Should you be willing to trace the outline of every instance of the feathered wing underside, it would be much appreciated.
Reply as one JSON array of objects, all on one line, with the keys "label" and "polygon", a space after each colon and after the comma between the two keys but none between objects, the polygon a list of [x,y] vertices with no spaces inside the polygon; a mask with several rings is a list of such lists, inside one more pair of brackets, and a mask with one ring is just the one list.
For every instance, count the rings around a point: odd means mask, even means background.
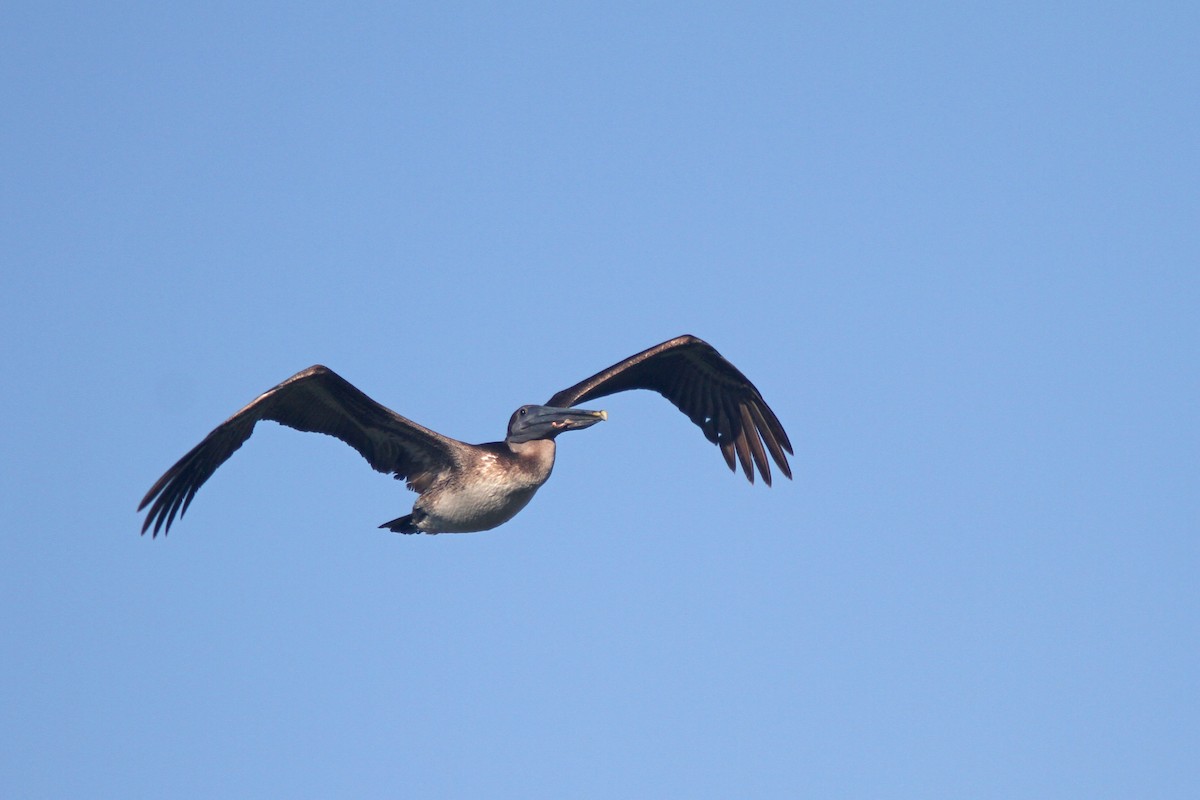
[{"label": "feathered wing underside", "polygon": [[249,438],[258,420],[270,420],[301,431],[322,433],[338,438],[357,450],[375,470],[406,479],[410,488],[422,493],[439,474],[456,463],[458,451],[466,445],[423,427],[382,406],[328,368],[317,365],[303,371],[272,388],[225,421],[167,471],[147,493],[138,510],[150,507],[141,532],[145,533],[153,523],[153,535],[167,532],[176,516],[183,515],[200,486]]},{"label": "feathered wing underside", "polygon": [[779,420],[750,381],[710,345],[697,337],[686,335],[659,344],[620,362],[553,396],[546,405],[569,407],[597,398],[632,389],[647,389],[660,393],[699,426],[708,440],[718,445],[731,471],[739,461],[748,480],[753,483],[755,465],[768,486],[772,483],[767,452],[785,476],[792,478],[786,455],[793,453],[792,446]]}]

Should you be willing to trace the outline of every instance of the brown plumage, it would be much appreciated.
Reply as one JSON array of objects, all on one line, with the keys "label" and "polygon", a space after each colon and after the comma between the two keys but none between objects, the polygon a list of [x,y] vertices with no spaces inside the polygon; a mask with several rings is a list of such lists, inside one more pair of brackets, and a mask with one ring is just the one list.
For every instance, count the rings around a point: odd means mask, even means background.
[{"label": "brown plumage", "polygon": [[553,396],[546,405],[567,407],[626,390],[645,389],[660,393],[699,426],[708,440],[718,445],[730,469],[735,470],[735,454],[748,480],[753,484],[755,464],[768,487],[772,481],[764,445],[784,475],[790,479],[792,475],[785,453],[793,454],[792,446],[781,424],[756,387],[712,346],[695,336],[683,335],[655,346],[628,358]]},{"label": "brown plumage", "polygon": [[182,517],[198,490],[249,437],[258,421],[266,419],[303,431],[332,435],[356,449],[375,470],[406,480],[409,488],[420,494],[411,514],[380,526],[401,533],[462,532],[487,529],[503,523],[520,510],[549,476],[554,462],[554,440],[561,432],[585,428],[607,417],[604,412],[573,409],[578,403],[632,389],[648,389],[662,394],[699,426],[708,440],[718,445],[731,471],[739,461],[748,480],[753,484],[755,467],[769,486],[772,480],[768,452],[785,476],[792,477],[786,455],[794,451],[782,426],[755,386],[711,346],[694,336],[680,336],[632,356],[557,394],[544,406],[522,406],[510,419],[506,440],[480,445],[468,444],[429,430],[382,406],[325,366],[312,366],[268,390],[216,428],[159,479],[140,502],[139,511],[149,507],[141,532],[167,533],[177,516]]},{"label": "brown plumage", "polygon": [[150,508],[141,530],[144,534],[153,522],[155,537],[161,528],[168,531],[177,514],[182,517],[200,486],[249,438],[258,420],[271,420],[298,430],[332,435],[355,448],[375,470],[406,480],[410,489],[423,493],[440,473],[460,460],[460,454],[472,446],[429,430],[380,405],[327,367],[317,365],[301,371],[259,396],[215,429],[165,473],[146,494],[138,509]]}]

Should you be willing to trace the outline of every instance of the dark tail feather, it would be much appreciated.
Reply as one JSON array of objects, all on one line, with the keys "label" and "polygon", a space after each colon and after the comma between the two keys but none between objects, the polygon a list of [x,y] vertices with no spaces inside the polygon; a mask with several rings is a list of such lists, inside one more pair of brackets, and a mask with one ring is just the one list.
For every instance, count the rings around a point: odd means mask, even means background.
[{"label": "dark tail feather", "polygon": [[413,515],[409,514],[378,526],[382,529],[386,529],[394,533],[409,534],[415,534],[420,532],[413,522]]}]

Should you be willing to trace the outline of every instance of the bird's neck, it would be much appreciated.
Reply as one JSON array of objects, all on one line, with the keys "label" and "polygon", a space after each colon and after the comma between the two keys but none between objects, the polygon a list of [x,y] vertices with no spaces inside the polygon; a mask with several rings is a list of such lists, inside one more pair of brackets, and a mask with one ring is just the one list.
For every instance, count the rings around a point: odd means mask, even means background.
[{"label": "bird's neck", "polygon": [[554,463],[556,449],[554,439],[538,439],[524,442],[506,442],[522,472],[526,474],[532,482],[539,486],[547,480],[551,473]]}]

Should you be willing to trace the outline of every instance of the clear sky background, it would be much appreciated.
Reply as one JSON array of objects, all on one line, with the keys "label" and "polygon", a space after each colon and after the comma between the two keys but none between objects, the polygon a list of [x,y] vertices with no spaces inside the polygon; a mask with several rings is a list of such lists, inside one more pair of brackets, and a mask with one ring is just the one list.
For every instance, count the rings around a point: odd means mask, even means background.
[{"label": "clear sky background", "polygon": [[[0,581],[0,794],[6,797],[331,797],[1192,798],[1200,796],[1200,543],[1200,52],[1196,3],[778,4],[73,4],[7,2],[0,13],[0,351],[3,355]],[[500,439],[510,413],[649,345],[686,331],[709,340],[757,383],[796,444],[795,480],[749,486],[678,412],[648,392],[608,398],[609,423],[562,438],[555,476],[517,519],[486,534],[405,538],[375,528],[408,510],[414,496],[335,440],[265,424],[201,492],[167,539],[141,538],[135,506],[152,481],[218,423],[266,388],[310,364],[323,362],[396,411],[467,442]]]}]

